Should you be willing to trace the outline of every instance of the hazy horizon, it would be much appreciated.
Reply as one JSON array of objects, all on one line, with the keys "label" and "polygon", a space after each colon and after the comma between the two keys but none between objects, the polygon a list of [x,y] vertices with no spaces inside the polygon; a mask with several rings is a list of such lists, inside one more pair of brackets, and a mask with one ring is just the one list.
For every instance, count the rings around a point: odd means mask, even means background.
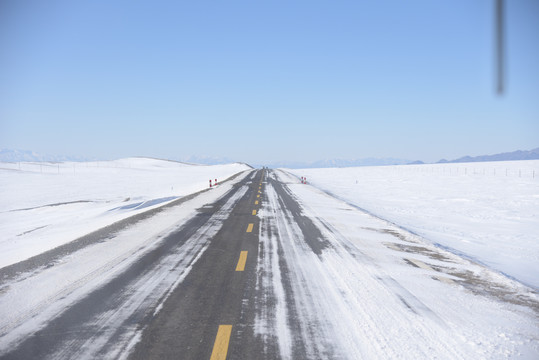
[{"label": "hazy horizon", "polygon": [[[128,158],[154,158],[159,160],[185,162],[189,163],[210,165],[231,163],[235,162],[242,163],[257,167],[268,166],[282,166],[287,165],[293,168],[310,167],[317,167],[318,164],[322,167],[327,167],[333,163],[338,167],[361,166],[400,165],[404,165],[411,164],[417,161],[423,162],[426,164],[434,164],[440,161],[447,161],[451,162],[463,158],[468,157],[472,158],[486,156],[493,156],[520,151],[527,152],[539,149],[539,148],[529,149],[519,149],[509,152],[494,154],[465,155],[450,159],[442,158],[436,161],[428,162],[421,159],[406,159],[394,157],[379,158],[375,157],[351,158],[323,158],[313,161],[283,160],[279,160],[268,162],[259,162],[261,161],[248,162],[241,159],[232,159],[224,157],[199,156],[195,155],[172,158],[154,157],[142,155],[135,155],[122,158],[94,158],[70,156],[65,154],[42,154],[29,150],[0,148],[0,161],[14,162],[33,161],[51,161],[55,162],[68,161],[113,161]],[[506,161],[504,160],[487,160],[490,161]]]}]

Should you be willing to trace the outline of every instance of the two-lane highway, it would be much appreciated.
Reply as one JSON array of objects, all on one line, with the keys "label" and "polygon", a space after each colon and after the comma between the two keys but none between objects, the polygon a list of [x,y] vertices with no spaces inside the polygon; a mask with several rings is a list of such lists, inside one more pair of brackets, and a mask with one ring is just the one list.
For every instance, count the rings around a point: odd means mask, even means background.
[{"label": "two-lane highway", "polygon": [[[444,359],[499,358],[516,355],[532,358],[539,353],[538,303],[536,294],[500,275],[429,243],[423,239],[308,185],[284,171],[263,169],[243,174],[229,185],[223,184],[197,197],[219,194],[178,225],[149,240],[146,246],[121,254],[68,286],[60,293],[8,321],[0,322],[0,344],[5,344],[0,357],[8,359],[102,358],[157,359],[381,359],[394,358],[417,359],[437,358]],[[48,267],[21,275],[17,286],[48,272],[62,274],[84,258],[84,252],[136,235],[139,229],[157,222],[148,218],[104,239],[100,243],[73,252]],[[181,214],[184,205],[180,204],[158,216]]]},{"label": "two-lane highway", "polygon": [[224,359],[236,352],[240,345],[245,346],[247,337],[253,338],[250,324],[245,322],[245,316],[242,312],[246,294],[252,291],[256,281],[256,266],[258,254],[258,236],[259,220],[256,215],[262,195],[264,171],[258,171],[253,177],[244,196],[239,200],[220,230],[213,238],[208,248],[193,267],[192,271],[168,298],[158,315],[150,321],[132,355],[131,359]]}]

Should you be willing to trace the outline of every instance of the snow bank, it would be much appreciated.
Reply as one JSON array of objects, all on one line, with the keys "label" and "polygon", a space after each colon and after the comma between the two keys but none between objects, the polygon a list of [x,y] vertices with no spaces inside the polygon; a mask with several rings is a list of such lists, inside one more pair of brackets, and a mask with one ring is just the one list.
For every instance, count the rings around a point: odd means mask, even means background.
[{"label": "snow bank", "polygon": [[186,195],[208,188],[209,179],[223,180],[249,168],[246,164],[232,164],[209,166],[194,165],[162,160],[142,158],[129,158],[120,160],[103,162],[21,163],[0,163],[0,268],[26,259],[80,237],[104,226]]},{"label": "snow bank", "polygon": [[376,215],[395,223],[416,233],[438,245],[487,265],[535,288],[539,288],[539,160],[523,161],[373,167],[287,170],[299,177],[305,176],[308,182]]}]

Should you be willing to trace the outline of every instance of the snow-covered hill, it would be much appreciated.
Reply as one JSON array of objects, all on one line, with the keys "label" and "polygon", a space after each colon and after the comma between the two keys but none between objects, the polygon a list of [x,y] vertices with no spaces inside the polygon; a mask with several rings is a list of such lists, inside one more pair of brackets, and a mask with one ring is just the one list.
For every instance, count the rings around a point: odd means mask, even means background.
[{"label": "snow-covered hill", "polygon": [[20,163],[0,163],[0,262],[0,267],[18,262],[73,240],[109,224],[192,193],[208,188],[209,179],[220,181],[240,172],[250,169],[247,165],[238,163],[212,166],[192,165],[176,162],[144,158],[128,158],[120,160],[100,162]]}]

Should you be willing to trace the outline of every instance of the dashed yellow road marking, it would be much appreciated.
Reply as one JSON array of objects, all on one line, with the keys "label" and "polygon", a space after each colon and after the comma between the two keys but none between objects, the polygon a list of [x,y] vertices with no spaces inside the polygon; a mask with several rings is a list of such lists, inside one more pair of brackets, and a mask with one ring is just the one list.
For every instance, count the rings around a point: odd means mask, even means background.
[{"label": "dashed yellow road marking", "polygon": [[252,223],[250,223],[247,228],[246,232],[250,232],[248,233],[252,232],[254,224]]},{"label": "dashed yellow road marking", "polygon": [[252,210],[252,215],[255,216],[256,214],[256,210]]},{"label": "dashed yellow road marking", "polygon": [[232,329],[232,325],[220,325],[218,329],[217,335],[215,341],[212,353],[210,360],[225,360],[227,355],[230,337]]},{"label": "dashed yellow road marking", "polygon": [[258,198],[261,196],[258,194],[257,197]]},{"label": "dashed yellow road marking", "polygon": [[239,259],[237,264],[236,271],[244,271],[247,257],[248,251],[241,251]]},{"label": "dashed yellow road marking", "polygon": [[257,199],[255,202],[255,205],[259,205],[257,204],[259,203]]}]

